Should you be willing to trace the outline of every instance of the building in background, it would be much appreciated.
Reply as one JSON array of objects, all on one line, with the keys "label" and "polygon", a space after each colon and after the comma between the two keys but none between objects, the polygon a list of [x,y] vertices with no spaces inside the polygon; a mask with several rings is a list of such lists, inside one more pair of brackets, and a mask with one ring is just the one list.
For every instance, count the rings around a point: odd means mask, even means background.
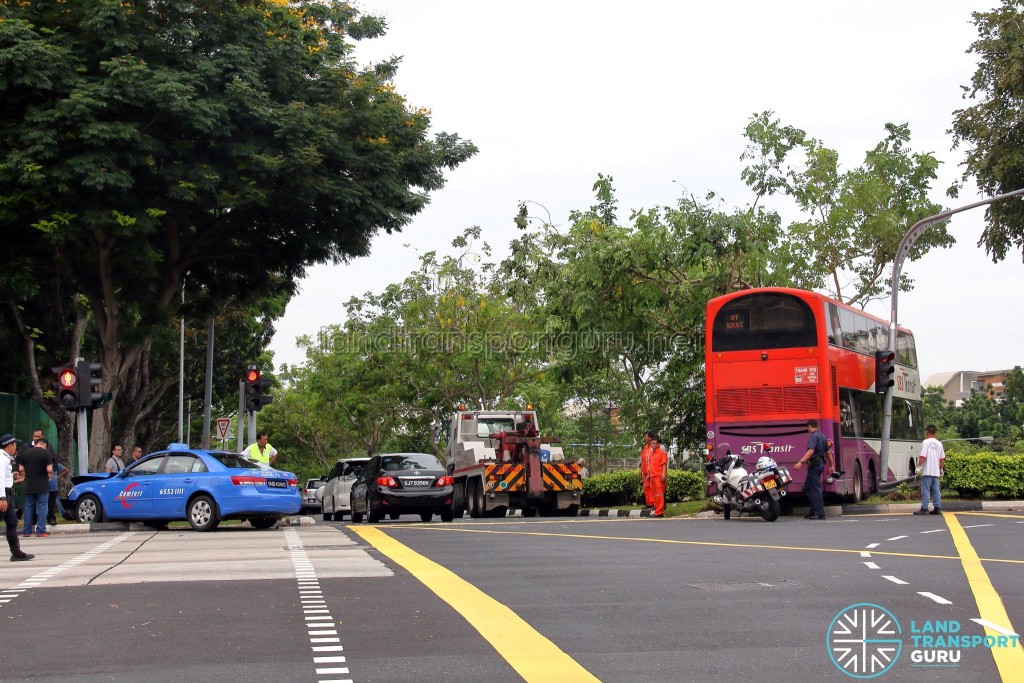
[{"label": "building in background", "polygon": [[970,396],[972,391],[985,392],[996,400],[1000,400],[1003,396],[1006,377],[1012,369],[987,371],[971,371],[965,370],[937,373],[930,376],[924,383],[924,388],[937,387],[942,388],[945,400],[952,402],[958,407],[962,405],[964,400]]}]

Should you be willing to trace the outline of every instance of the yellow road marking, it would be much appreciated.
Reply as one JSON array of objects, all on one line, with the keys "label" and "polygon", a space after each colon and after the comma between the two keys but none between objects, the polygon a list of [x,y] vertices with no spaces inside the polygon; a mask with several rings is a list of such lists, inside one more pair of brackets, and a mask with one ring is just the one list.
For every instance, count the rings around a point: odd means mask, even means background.
[{"label": "yellow road marking", "polygon": [[1011,518],[1020,520],[1024,520],[1024,515],[1016,514],[1018,515],[998,513],[989,512],[965,511],[963,512],[954,512],[958,515],[967,515],[988,517],[1007,518]]},{"label": "yellow road marking", "polygon": [[[519,535],[558,538],[576,538],[594,540],[607,540],[656,543],[674,545],[689,545],[709,547],[741,548],[847,554],[860,554],[865,548],[851,549],[810,547],[699,541],[691,541],[642,537],[631,537],[527,531],[517,531],[490,529],[474,529],[455,527],[448,525],[411,525],[393,528],[397,531],[438,531],[503,535]],[[883,556],[925,559],[960,560],[960,555],[945,555],[884,551],[870,549],[872,556]],[[997,562],[1024,565],[1024,560],[981,558],[983,562]]]},{"label": "yellow road marking", "polygon": [[[944,512],[943,516],[949,529],[960,557],[962,565],[979,610],[980,617],[988,622],[1014,630],[1000,596],[996,591],[983,567],[982,562],[970,542],[966,533],[953,513]],[[1024,653],[1018,640],[1017,647],[999,647],[989,648],[1003,681],[1024,681]],[[996,636],[1001,634],[985,626],[987,635]]]},{"label": "yellow road marking", "polygon": [[348,527],[409,572],[465,618],[527,682],[583,683],[600,681],[511,610],[446,568],[419,554],[375,527],[353,526]]}]

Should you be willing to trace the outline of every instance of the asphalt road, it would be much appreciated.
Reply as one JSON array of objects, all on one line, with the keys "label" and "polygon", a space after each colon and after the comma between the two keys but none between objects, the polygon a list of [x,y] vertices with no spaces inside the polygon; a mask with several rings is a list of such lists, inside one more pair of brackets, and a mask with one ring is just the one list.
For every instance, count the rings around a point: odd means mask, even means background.
[{"label": "asphalt road", "polygon": [[[236,527],[205,534],[183,531],[60,534],[24,542],[38,560],[0,567],[0,634],[6,647],[0,668],[1,680],[150,681],[432,681],[569,681],[851,680],[845,670],[882,681],[1023,680],[1024,648],[937,645],[932,630],[954,630],[959,638],[1010,635],[1024,623],[1024,515],[1009,513],[948,514],[944,517],[900,515],[857,516],[819,522],[786,517],[772,524],[753,519],[512,519],[423,524],[414,516],[377,525],[338,523],[260,531]],[[895,637],[866,636],[858,622],[855,638],[835,635],[857,618],[899,630]]]}]

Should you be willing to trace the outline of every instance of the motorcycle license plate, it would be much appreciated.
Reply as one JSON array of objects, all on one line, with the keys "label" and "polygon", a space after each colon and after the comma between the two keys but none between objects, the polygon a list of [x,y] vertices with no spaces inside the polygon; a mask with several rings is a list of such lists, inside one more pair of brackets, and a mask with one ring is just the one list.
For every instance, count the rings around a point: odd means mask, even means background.
[{"label": "motorcycle license plate", "polygon": [[767,489],[774,488],[776,487],[776,483],[774,479],[768,479],[762,481],[763,486]]}]

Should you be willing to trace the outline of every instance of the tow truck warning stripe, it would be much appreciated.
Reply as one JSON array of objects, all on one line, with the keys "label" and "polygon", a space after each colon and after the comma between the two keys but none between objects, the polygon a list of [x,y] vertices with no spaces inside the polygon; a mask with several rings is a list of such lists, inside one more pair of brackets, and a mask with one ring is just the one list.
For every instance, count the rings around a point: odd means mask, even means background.
[{"label": "tow truck warning stripe", "polygon": [[557,680],[563,683],[594,682],[599,680],[505,605],[495,600],[448,569],[417,553],[377,528],[349,526],[349,530],[356,533],[409,572],[464,617],[528,683]]},{"label": "tow truck warning stripe", "polygon": [[[949,529],[969,584],[976,601],[981,619],[989,623],[1014,630],[1001,598],[991,582],[978,555],[959,521],[952,512],[943,512],[943,517]],[[1015,647],[991,647],[990,651],[1003,681],[1021,680],[1019,677],[1024,669],[1024,652],[1019,641]],[[986,626],[987,635],[994,635],[999,631]]]},{"label": "tow truck warning stripe", "polygon": [[578,488],[582,489],[582,483],[578,480],[568,479],[564,476],[554,467],[546,464],[543,468],[543,479],[546,490],[560,491],[571,490]]}]

